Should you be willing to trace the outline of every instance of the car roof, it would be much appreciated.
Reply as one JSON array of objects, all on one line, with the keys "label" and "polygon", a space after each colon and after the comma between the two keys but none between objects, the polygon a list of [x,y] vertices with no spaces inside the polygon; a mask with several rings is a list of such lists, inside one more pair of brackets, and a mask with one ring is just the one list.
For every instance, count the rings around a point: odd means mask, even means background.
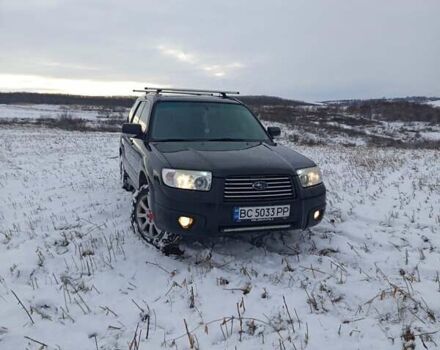
[{"label": "car roof", "polygon": [[223,97],[217,96],[195,95],[159,94],[147,94],[139,99],[145,100],[146,99],[154,101],[152,102],[161,101],[169,101],[200,102],[209,102],[220,103],[237,104],[241,104],[241,102],[236,100],[233,98]]}]

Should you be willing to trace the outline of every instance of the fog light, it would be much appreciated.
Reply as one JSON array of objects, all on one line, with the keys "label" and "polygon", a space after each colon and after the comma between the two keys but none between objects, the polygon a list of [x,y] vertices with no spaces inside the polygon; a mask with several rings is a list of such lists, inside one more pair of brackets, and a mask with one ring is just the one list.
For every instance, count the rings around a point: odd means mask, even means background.
[{"label": "fog light", "polygon": [[181,227],[185,229],[187,229],[192,225],[194,220],[190,217],[180,216],[178,219],[178,221]]},{"label": "fog light", "polygon": [[314,220],[316,220],[320,219],[321,215],[321,210],[316,210],[313,215]]}]

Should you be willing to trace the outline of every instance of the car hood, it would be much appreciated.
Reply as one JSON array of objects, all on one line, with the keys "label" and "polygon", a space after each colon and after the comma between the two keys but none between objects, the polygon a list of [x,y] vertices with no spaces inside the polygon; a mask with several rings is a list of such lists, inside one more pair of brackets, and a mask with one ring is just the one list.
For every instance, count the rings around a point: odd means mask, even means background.
[{"label": "car hood", "polygon": [[150,144],[154,153],[158,153],[167,160],[169,168],[192,170],[202,170],[211,171],[213,175],[221,177],[234,175],[281,174],[290,174],[296,170],[302,168],[310,167],[316,165],[311,160],[287,147],[277,144],[272,145],[262,142],[158,142]]}]

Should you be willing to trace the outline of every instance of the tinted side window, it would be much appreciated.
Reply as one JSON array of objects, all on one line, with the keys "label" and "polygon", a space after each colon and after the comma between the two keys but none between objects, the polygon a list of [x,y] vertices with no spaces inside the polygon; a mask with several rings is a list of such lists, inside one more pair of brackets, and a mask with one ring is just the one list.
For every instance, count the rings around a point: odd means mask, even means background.
[{"label": "tinted side window", "polygon": [[143,132],[145,133],[147,130],[151,106],[151,103],[148,101],[147,100],[144,104],[143,109],[140,115],[139,124],[141,124]]},{"label": "tinted side window", "polygon": [[141,103],[137,109],[133,118],[132,123],[137,124],[139,124],[139,119],[145,104],[145,102],[141,102]]},{"label": "tinted side window", "polygon": [[133,119],[133,117],[138,108],[139,108],[140,102],[137,101],[133,106],[130,111],[128,117],[128,121],[126,122],[131,123],[132,123]]}]

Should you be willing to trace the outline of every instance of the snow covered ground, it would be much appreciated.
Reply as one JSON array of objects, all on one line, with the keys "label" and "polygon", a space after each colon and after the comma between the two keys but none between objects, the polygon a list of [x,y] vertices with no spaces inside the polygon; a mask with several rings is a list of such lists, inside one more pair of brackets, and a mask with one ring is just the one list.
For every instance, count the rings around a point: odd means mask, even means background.
[{"label": "snow covered ground", "polygon": [[218,240],[184,244],[185,256],[181,258],[165,257],[134,235],[129,224],[130,194],[120,189],[118,175],[118,134],[73,132],[39,128],[0,126],[0,349],[190,349],[412,349],[433,348],[440,345],[440,164],[438,151],[337,147],[293,147],[314,159],[322,167],[328,191],[328,211],[322,224],[304,232],[288,232],[263,237],[239,235]]}]

